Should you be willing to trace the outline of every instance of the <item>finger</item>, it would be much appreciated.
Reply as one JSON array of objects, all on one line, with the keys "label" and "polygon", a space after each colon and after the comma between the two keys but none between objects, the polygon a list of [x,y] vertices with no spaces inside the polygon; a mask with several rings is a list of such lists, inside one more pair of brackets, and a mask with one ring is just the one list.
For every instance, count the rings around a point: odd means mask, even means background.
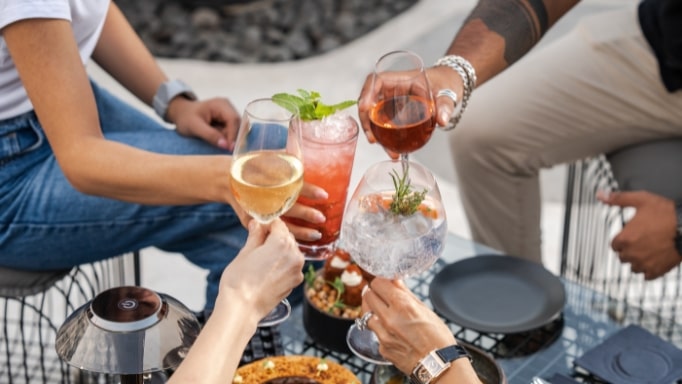
[{"label": "finger", "polygon": [[370,143],[375,143],[376,140],[371,130],[369,114],[374,103],[375,97],[371,93],[374,88],[372,76],[368,75],[363,85],[358,102],[358,116],[364,133]]},{"label": "finger", "polygon": [[[228,150],[229,145],[222,133],[222,131],[211,125],[207,123],[197,119],[194,128],[192,131],[194,135],[203,140],[217,147]],[[214,121],[212,124],[216,124]]]},{"label": "finger", "polygon": [[309,206],[304,205],[300,203],[296,203],[282,216],[301,220],[308,222],[312,224],[321,224],[326,222],[326,218],[322,212],[316,209]]},{"label": "finger", "polygon": [[317,200],[326,200],[329,196],[326,190],[314,184],[309,183],[305,181],[301,190],[300,195],[307,198]]},{"label": "finger", "polygon": [[637,207],[646,201],[646,196],[647,192],[641,191],[633,191],[631,192],[611,192],[604,196],[597,195],[597,199],[598,198],[605,203],[610,205],[614,205],[622,207]]},{"label": "finger", "polygon": [[249,235],[248,236],[245,244],[241,251],[250,251],[263,244],[265,240],[267,233],[266,227],[252,219],[248,224]]},{"label": "finger", "polygon": [[318,230],[289,223],[287,223],[287,227],[292,234],[296,240],[300,241],[309,242],[320,240],[322,238],[322,234]]},{"label": "finger", "polygon": [[439,91],[436,98],[436,109],[437,125],[444,127],[449,124],[449,119],[454,115],[455,109],[459,103],[457,95],[453,90],[449,89],[444,89]]}]

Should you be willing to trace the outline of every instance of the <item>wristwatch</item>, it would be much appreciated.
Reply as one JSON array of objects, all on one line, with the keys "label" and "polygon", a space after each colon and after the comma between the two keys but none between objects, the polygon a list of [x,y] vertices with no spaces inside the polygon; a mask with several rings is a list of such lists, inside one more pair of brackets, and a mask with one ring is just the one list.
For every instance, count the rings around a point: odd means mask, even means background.
[{"label": "wristwatch", "polygon": [[678,253],[682,257],[682,200],[675,201],[675,208],[677,220],[677,224],[675,240],[675,246]]},{"label": "wristwatch", "polygon": [[193,91],[189,86],[180,80],[170,80],[161,84],[153,98],[152,105],[157,115],[167,122],[173,123],[166,118],[168,106],[171,100],[178,96],[182,96],[190,100],[197,100],[196,94]]},{"label": "wristwatch", "polygon": [[416,366],[413,370],[410,376],[412,383],[417,384],[428,384],[430,383],[450,367],[452,361],[456,360],[463,357],[467,357],[471,361],[472,359],[469,353],[460,345],[452,345],[444,348],[432,351],[418,362]]}]

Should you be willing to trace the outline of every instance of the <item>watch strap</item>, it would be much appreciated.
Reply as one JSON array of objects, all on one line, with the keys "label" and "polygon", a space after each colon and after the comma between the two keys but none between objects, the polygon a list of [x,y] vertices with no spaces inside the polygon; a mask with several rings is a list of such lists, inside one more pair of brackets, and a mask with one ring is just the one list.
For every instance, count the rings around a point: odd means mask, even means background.
[{"label": "watch strap", "polygon": [[196,94],[194,92],[189,86],[180,80],[176,79],[167,81],[161,84],[153,98],[152,105],[157,115],[167,122],[173,123],[167,119],[167,111],[171,100],[178,96],[182,96],[190,100],[197,100]]},{"label": "watch strap", "polygon": [[453,361],[463,357],[467,357],[471,363],[472,358],[468,351],[460,345],[452,345],[435,351],[435,352],[444,362],[449,363]]}]

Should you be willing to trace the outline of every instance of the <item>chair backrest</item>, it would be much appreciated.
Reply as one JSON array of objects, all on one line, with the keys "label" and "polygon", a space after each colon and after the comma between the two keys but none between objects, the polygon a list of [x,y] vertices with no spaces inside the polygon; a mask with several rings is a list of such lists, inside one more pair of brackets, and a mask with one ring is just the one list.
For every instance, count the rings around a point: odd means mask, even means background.
[{"label": "chair backrest", "polygon": [[589,286],[605,294],[612,299],[608,312],[615,320],[625,323],[635,323],[643,326],[678,345],[682,345],[682,325],[677,323],[675,319],[682,319],[682,268],[678,266],[664,276],[652,281],[645,281],[642,275],[631,273],[629,265],[621,263],[617,255],[610,247],[611,240],[621,229],[634,212],[630,209],[621,209],[604,205],[594,197],[599,189],[622,190],[645,190],[676,199],[682,197],[682,140],[665,140],[645,143],[621,149],[610,154],[582,160],[570,165],[568,173],[565,217],[562,247],[561,276]]}]

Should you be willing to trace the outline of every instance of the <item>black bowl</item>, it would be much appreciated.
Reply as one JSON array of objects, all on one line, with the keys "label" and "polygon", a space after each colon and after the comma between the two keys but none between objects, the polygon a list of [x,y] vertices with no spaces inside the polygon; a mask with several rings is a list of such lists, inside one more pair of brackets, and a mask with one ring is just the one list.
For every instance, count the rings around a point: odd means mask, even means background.
[{"label": "black bowl", "polygon": [[303,322],[305,330],[312,340],[323,347],[333,351],[349,354],[351,353],[346,341],[346,335],[350,326],[354,323],[353,319],[337,316],[321,310],[311,303],[304,291],[303,308]]}]

